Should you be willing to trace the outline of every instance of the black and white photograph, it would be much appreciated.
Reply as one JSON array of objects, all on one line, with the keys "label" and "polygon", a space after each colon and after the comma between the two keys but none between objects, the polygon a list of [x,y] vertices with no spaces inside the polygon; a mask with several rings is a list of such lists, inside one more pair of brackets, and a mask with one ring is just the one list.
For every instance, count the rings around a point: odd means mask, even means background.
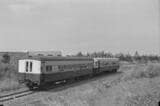
[{"label": "black and white photograph", "polygon": [[0,106],[160,106],[160,0],[0,0]]}]

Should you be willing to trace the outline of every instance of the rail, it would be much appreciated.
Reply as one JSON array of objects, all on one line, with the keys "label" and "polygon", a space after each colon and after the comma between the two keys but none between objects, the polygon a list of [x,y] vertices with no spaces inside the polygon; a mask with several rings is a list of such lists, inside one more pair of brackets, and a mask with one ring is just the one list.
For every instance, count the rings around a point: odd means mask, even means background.
[{"label": "rail", "polygon": [[15,92],[13,93],[0,96],[0,104],[5,102],[13,100],[21,97],[29,95],[34,93],[34,92],[29,90],[25,90],[23,91]]}]

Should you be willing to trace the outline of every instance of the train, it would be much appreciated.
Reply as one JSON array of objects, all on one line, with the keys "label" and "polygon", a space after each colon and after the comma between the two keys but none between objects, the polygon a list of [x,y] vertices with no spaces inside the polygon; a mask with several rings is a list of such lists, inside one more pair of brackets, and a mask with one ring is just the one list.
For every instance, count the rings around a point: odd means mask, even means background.
[{"label": "train", "polygon": [[103,72],[108,72],[108,71],[112,72],[116,72],[119,68],[120,67],[119,60],[118,58],[100,58],[82,57],[59,57],[41,56],[34,56],[36,57],[31,57],[24,59],[22,59],[18,60],[18,67],[19,81],[26,83],[27,86],[32,89],[36,87],[38,87],[38,88],[45,85],[46,83],[53,82],[63,81],[65,80],[77,78],[85,76],[94,75],[96,75]]}]

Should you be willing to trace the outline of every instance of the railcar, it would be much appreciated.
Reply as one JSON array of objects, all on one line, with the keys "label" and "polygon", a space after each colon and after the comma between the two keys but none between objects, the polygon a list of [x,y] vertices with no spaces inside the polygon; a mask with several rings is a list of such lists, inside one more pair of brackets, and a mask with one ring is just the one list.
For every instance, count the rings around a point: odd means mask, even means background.
[{"label": "railcar", "polygon": [[93,58],[94,62],[93,74],[94,73],[95,74],[103,72],[115,72],[119,69],[120,65],[119,64],[119,59],[117,58]]},{"label": "railcar", "polygon": [[19,79],[24,82],[30,87],[37,86],[41,86],[47,83],[48,82],[54,82],[59,81],[76,77],[88,75],[93,73],[93,59],[91,58],[67,57],[39,57],[33,58],[34,57],[27,59],[23,59],[19,60]]},{"label": "railcar", "polygon": [[23,59],[19,60],[19,72],[19,81],[24,82],[26,83],[28,87],[32,88],[33,87],[39,87],[45,85],[46,83],[53,82],[61,81],[71,79],[77,78],[83,76],[90,75],[94,75],[99,73],[111,71],[115,72],[118,70],[119,66],[119,60],[116,58],[98,58],[80,57],[58,57],[42,56],[34,57],[36,56],[25,59]]}]

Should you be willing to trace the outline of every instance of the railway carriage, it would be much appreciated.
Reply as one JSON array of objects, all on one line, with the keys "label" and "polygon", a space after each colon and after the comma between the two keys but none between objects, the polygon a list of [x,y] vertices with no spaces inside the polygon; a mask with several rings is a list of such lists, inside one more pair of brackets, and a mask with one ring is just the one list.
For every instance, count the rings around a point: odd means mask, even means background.
[{"label": "railway carriage", "polygon": [[20,80],[26,82],[29,87],[36,86],[40,86],[48,82],[54,82],[59,81],[76,77],[83,76],[87,75],[92,74],[93,66],[93,59],[89,58],[69,57],[39,57],[35,58],[25,59],[19,60],[19,75]]},{"label": "railway carriage", "polygon": [[94,69],[93,67],[94,71],[94,75],[95,74],[103,72],[116,72],[119,68],[120,67],[119,64],[119,59],[117,58],[93,58],[94,62]]}]

